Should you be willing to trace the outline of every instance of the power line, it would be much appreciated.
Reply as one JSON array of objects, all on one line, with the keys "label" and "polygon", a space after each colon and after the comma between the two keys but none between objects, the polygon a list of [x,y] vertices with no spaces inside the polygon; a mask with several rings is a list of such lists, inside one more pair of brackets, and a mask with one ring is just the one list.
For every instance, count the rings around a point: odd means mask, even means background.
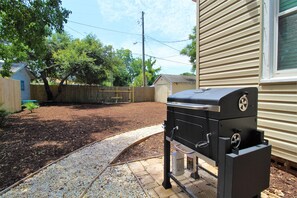
[{"label": "power line", "polygon": [[177,55],[172,55],[164,57],[161,58],[169,58],[174,57],[181,56],[181,54],[175,54]]},{"label": "power line", "polygon": [[147,35],[147,37],[157,42],[170,48],[179,52],[182,50],[180,50],[175,48],[160,41],[152,37]]},{"label": "power line", "polygon": [[[117,33],[133,35],[142,36],[142,34],[134,33],[130,32],[126,32],[112,29],[110,29],[102,27],[90,25],[78,22],[72,21],[73,20],[68,20],[69,22],[77,24],[84,26],[90,27],[103,30]],[[148,38],[157,42],[174,50],[180,52],[181,50],[175,48],[165,43],[171,43],[182,42],[190,40],[190,39],[171,41],[161,41],[152,37],[148,35],[144,35]]]},{"label": "power line", "polygon": [[178,63],[191,66],[191,64],[181,62],[177,61],[174,61],[166,59],[159,57],[152,56],[148,55],[149,56],[153,58],[154,58],[166,61],[171,62]]},{"label": "power line", "polygon": [[[188,65],[191,66],[191,64],[177,61],[170,60],[159,57],[154,56],[147,54],[145,54],[145,56],[153,58],[162,60],[170,62],[179,63],[184,65]],[[131,53],[139,56],[142,56],[142,54],[136,53]]]},{"label": "power line", "polygon": [[84,34],[66,25],[65,24],[66,27],[75,32],[83,36],[86,36]]},{"label": "power line", "polygon": [[94,28],[99,29],[101,29],[107,31],[119,33],[124,34],[134,35],[141,36],[141,34],[128,32],[120,31],[106,28],[97,26],[90,25],[78,22],[72,21],[73,20],[68,20],[69,22],[85,26]]},{"label": "power line", "polygon": [[161,41],[159,42],[166,43],[172,43],[185,42],[190,40],[192,39],[183,39],[183,40],[169,41]]},{"label": "power line", "polygon": [[150,48],[150,44],[146,41],[144,42],[148,45],[146,45],[149,49],[152,55],[153,54],[154,56],[154,53],[151,47]]}]

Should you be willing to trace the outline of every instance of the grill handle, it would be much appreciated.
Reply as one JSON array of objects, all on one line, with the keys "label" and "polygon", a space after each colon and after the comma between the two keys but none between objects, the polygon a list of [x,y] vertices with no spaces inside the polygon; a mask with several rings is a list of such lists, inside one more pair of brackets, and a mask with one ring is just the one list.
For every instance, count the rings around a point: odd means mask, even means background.
[{"label": "grill handle", "polygon": [[209,133],[205,135],[207,136],[206,137],[207,141],[202,141],[198,142],[195,146],[196,148],[200,147],[198,148],[204,148],[208,146],[210,142],[210,136],[213,134]]},{"label": "grill handle", "polygon": [[179,129],[178,126],[176,126],[171,130],[170,134],[171,133],[170,141],[173,141],[173,138],[175,130],[177,131]]},{"label": "grill handle", "polygon": [[179,147],[178,146],[182,144],[175,144],[177,145],[174,144],[175,149],[185,154],[192,154],[195,152],[193,151],[186,151],[182,149]]},{"label": "grill handle", "polygon": [[168,101],[167,106],[172,107],[187,109],[196,110],[211,111],[216,112],[220,112],[220,106],[214,105],[197,104],[188,103],[176,102],[169,102]]}]

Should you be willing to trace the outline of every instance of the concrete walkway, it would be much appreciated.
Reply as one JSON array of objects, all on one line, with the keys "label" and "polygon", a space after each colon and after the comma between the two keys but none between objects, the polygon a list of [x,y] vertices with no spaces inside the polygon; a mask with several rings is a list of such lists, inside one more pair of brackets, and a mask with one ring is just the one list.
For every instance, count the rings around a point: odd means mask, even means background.
[{"label": "concrete walkway", "polygon": [[[7,191],[7,190],[2,191],[1,197],[54,197],[128,197],[144,197],[146,196],[145,192],[138,183],[136,178],[132,174],[128,175],[130,168],[126,167],[118,169],[108,167],[111,161],[112,161],[126,148],[132,144],[144,138],[162,131],[161,125],[155,125],[157,126],[148,127],[128,132],[108,138],[79,150],[73,153],[59,161],[43,169]],[[122,194],[122,193],[132,192],[132,194]],[[118,184],[118,188],[114,187]],[[120,177],[122,174],[124,177]]]}]

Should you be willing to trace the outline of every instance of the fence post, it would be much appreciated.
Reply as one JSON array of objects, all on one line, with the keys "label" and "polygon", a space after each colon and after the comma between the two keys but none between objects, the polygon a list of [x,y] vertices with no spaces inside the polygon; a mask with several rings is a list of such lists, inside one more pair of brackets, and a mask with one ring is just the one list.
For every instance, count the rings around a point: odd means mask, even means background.
[{"label": "fence post", "polygon": [[133,85],[132,88],[132,94],[133,98],[132,96],[132,101],[134,104],[135,100],[135,90]]}]

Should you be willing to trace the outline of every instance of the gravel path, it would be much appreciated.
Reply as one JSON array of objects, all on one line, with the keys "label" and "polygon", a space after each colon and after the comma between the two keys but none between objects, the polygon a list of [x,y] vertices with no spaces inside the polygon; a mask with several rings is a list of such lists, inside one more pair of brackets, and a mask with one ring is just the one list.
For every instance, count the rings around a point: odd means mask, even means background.
[{"label": "gravel path", "polygon": [[87,192],[84,196],[84,198],[95,197],[97,198],[102,197],[110,197],[108,198],[115,197],[129,197],[146,198],[147,196],[139,184],[137,180],[131,171],[125,163],[124,165],[118,166],[112,166],[107,168],[103,173],[93,184],[88,190]]},{"label": "gravel path", "polygon": [[[102,197],[106,194],[108,197],[118,196],[118,192],[113,189],[111,184],[115,184],[117,177],[113,178],[111,183],[100,183],[112,173],[125,175],[124,173],[126,168],[119,170],[107,167],[114,158],[127,147],[136,142],[146,137],[162,131],[161,125],[156,125],[154,126],[144,128],[114,136],[86,147],[47,167],[34,175],[33,177],[26,179],[20,184],[7,191],[3,190],[0,194],[0,197],[6,198],[17,197],[79,197],[87,192],[86,197],[92,197],[97,195],[96,188],[100,191]],[[120,180],[130,182],[134,185],[137,193],[141,191],[137,186],[131,175],[129,177],[123,178]],[[94,180],[97,179],[94,183],[95,186],[102,185],[107,187],[102,191],[96,187],[91,189],[90,193],[88,193],[88,189]],[[98,178],[96,177],[102,173],[102,175]],[[127,192],[131,191],[126,188]],[[113,196],[109,193],[114,193]],[[124,191],[120,193],[125,193]]]}]

